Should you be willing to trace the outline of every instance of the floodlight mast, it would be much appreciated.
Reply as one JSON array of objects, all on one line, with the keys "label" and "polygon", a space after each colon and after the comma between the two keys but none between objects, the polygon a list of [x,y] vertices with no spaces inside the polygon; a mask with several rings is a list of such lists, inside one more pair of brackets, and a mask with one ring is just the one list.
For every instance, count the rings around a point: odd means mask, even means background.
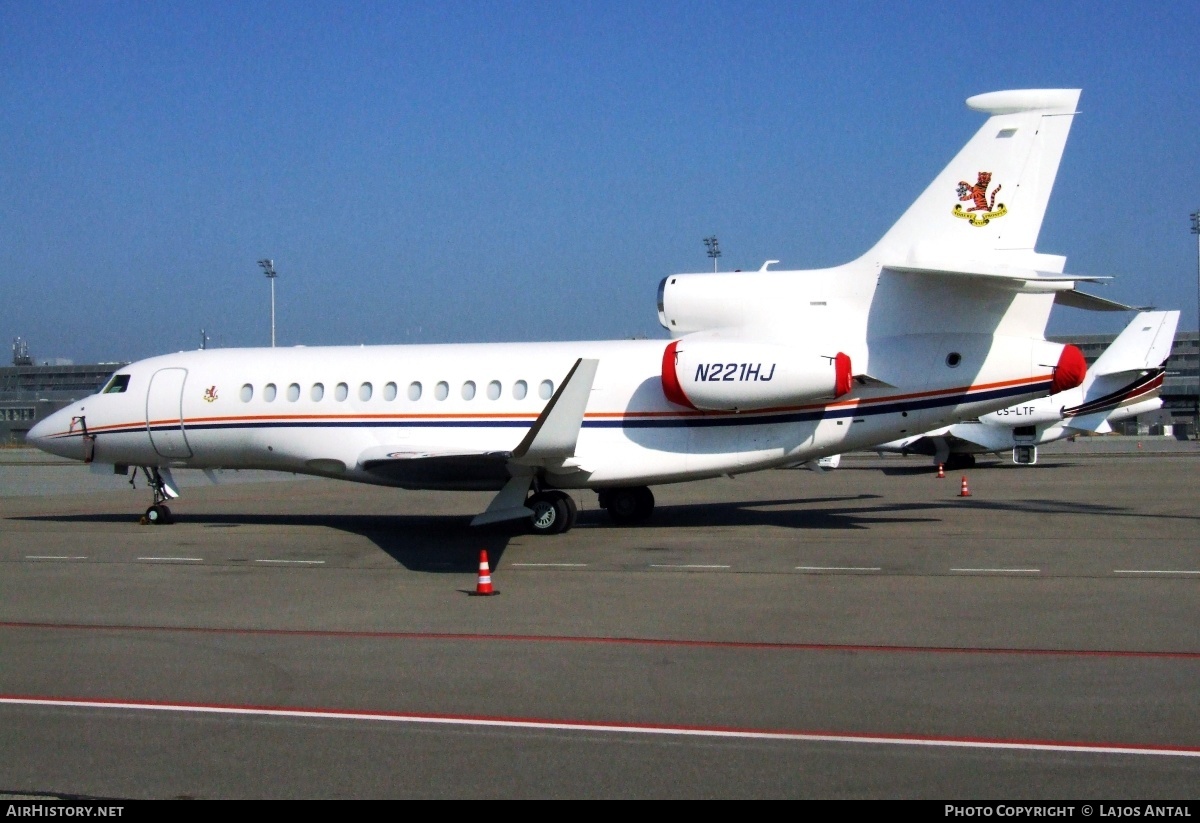
[{"label": "floodlight mast", "polygon": [[271,300],[270,318],[271,330],[271,347],[276,347],[275,312],[275,279],[277,275],[273,265],[273,260],[269,259],[258,260],[258,265],[264,269],[266,276],[270,282]]},{"label": "floodlight mast", "polygon": [[713,272],[717,273],[717,260],[721,255],[718,243],[718,239],[715,235],[704,238],[703,241],[707,249],[707,254],[713,261]]},{"label": "floodlight mast", "polygon": [[1190,215],[1191,221],[1191,233],[1197,236],[1197,318],[1198,322],[1197,331],[1197,392],[1195,404],[1195,413],[1193,433],[1193,440],[1200,439],[1200,209]]}]

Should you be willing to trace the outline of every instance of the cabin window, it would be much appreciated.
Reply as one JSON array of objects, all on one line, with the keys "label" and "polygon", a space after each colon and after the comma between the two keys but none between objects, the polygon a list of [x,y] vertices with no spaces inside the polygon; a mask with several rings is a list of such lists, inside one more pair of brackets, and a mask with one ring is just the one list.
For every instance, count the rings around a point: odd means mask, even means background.
[{"label": "cabin window", "polygon": [[435,387],[435,396],[438,401],[445,400],[448,396],[449,389],[447,381],[439,381]]},{"label": "cabin window", "polygon": [[248,402],[253,398],[254,390],[251,384],[247,383],[242,386],[240,392],[240,399],[244,402]]},{"label": "cabin window", "polygon": [[396,399],[398,392],[398,388],[396,382],[390,382],[385,385],[383,392],[384,399],[388,401],[393,401]]},{"label": "cabin window", "polygon": [[489,382],[487,390],[487,395],[490,400],[497,400],[500,396],[502,391],[502,387],[499,381],[494,380]]},{"label": "cabin window", "polygon": [[348,396],[348,385],[342,381],[335,386],[335,399],[340,402],[346,400]]},{"label": "cabin window", "polygon": [[550,399],[554,391],[554,383],[550,380],[543,380],[539,385],[539,395],[542,399],[546,400]]},{"label": "cabin window", "polygon": [[407,396],[410,401],[416,401],[421,398],[423,389],[422,384],[418,381],[413,381],[408,388]]},{"label": "cabin window", "polygon": [[961,354],[957,352],[950,352],[946,358],[946,365],[951,368],[957,367],[961,362]]},{"label": "cabin window", "polygon": [[122,393],[126,391],[130,379],[130,375],[127,374],[123,375],[114,375],[103,389],[101,393]]},{"label": "cabin window", "polygon": [[317,402],[322,401],[324,394],[324,387],[322,383],[316,383],[311,386],[310,395],[312,401]]},{"label": "cabin window", "polygon": [[469,380],[463,383],[461,391],[461,395],[464,400],[471,400],[474,398],[476,391],[476,384],[472,381]]},{"label": "cabin window", "polygon": [[513,397],[518,400],[522,400],[526,397],[528,389],[526,381],[522,380],[517,380],[513,386]]},{"label": "cabin window", "polygon": [[363,382],[360,386],[358,395],[360,400],[364,401],[368,401],[371,399],[373,392],[372,384],[368,382]]},{"label": "cabin window", "polygon": [[277,393],[277,389],[276,385],[272,383],[269,383],[264,386],[263,397],[265,401],[272,402],[276,399]]},{"label": "cabin window", "polygon": [[287,392],[287,398],[291,403],[299,400],[301,389],[298,383],[293,383],[289,385]]}]

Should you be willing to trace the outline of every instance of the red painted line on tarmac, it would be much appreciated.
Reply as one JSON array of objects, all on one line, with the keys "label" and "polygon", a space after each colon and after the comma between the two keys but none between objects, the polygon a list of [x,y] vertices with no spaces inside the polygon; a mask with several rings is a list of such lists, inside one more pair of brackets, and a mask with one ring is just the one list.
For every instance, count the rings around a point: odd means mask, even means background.
[{"label": "red painted line on tarmac", "polygon": [[362,711],[342,709],[230,704],[176,703],[161,701],[130,701],[12,695],[0,695],[0,704],[46,707],[84,708],[279,717],[288,717],[426,724],[662,735],[846,743],[1068,752],[1084,754],[1122,754],[1191,757],[1200,757],[1200,747],[1180,746],[975,737],[926,736],[911,734],[875,734],[730,727],[716,727],[639,723],[608,723],[486,715],[415,714],[390,711]]},{"label": "red painted line on tarmac", "polygon": [[787,651],[878,653],[886,654],[901,653],[979,655],[1049,656],[1115,658],[1146,658],[1200,660],[1200,652],[1116,650],[1009,648],[885,645],[751,642],[619,637],[370,631],[232,628],[184,626],[158,626],[0,621],[0,629],[185,633],[230,635],[359,639],[373,639],[584,644],[606,644]]}]

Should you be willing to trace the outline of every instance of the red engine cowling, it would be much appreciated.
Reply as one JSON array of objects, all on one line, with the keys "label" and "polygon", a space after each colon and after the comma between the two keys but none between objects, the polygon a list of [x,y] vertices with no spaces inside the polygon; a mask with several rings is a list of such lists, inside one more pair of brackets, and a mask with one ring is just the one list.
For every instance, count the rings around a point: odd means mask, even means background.
[{"label": "red engine cowling", "polygon": [[798,352],[794,348],[778,344],[714,338],[692,341],[686,337],[668,344],[664,352],[662,367],[662,384],[665,395],[673,403],[701,410],[722,411],[758,410],[838,398],[852,389],[851,360],[847,354],[826,355]]}]

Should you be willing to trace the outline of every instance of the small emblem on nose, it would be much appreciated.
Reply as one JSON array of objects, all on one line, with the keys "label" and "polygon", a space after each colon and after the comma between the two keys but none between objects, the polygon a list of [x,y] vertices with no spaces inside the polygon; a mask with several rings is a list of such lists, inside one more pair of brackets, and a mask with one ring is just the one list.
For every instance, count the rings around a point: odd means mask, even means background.
[{"label": "small emblem on nose", "polygon": [[215,385],[206,389],[204,393],[204,400],[210,403],[218,399],[217,389]]}]

